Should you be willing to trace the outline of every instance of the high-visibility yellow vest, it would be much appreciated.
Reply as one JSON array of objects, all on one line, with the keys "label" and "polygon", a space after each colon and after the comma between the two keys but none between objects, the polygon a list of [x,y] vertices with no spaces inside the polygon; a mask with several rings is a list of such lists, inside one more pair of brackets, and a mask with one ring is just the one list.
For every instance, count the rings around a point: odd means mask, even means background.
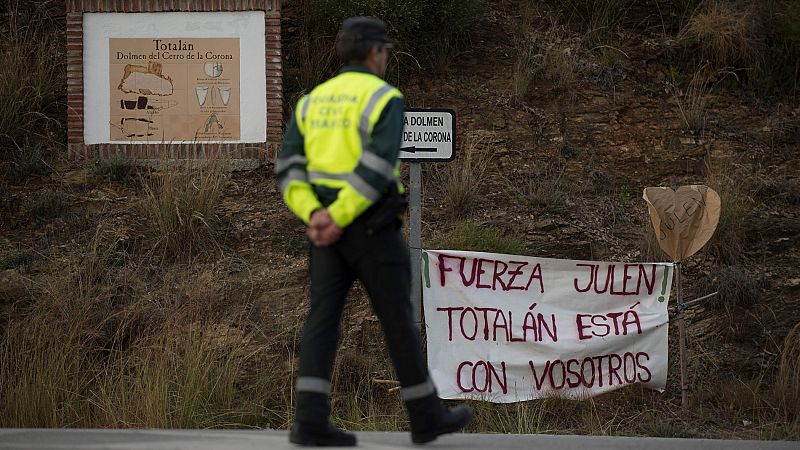
[{"label": "high-visibility yellow vest", "polygon": [[376,181],[383,177],[383,186],[387,181],[399,183],[399,164],[393,164],[370,151],[369,145],[373,128],[378,121],[384,108],[392,98],[402,98],[401,92],[373,74],[360,72],[345,72],[319,85],[299,101],[295,113],[295,121],[304,141],[304,156],[298,155],[278,164],[296,163],[305,158],[305,174],[299,173],[288,177],[283,187],[284,199],[293,210],[306,212],[309,208],[297,202],[314,202],[305,195],[292,196],[291,188],[293,183],[324,186],[339,190],[338,199],[327,208],[333,220],[340,226],[346,226],[384,194],[375,187]]}]

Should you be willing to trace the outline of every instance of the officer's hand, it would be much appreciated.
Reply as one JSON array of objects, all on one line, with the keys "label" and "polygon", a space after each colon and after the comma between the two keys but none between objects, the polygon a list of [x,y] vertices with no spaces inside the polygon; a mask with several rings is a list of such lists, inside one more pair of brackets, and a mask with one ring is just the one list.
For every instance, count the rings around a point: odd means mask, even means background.
[{"label": "officer's hand", "polygon": [[333,221],[327,209],[319,209],[312,214],[309,223],[309,228],[321,229],[329,225]]},{"label": "officer's hand", "polygon": [[312,238],[314,245],[322,247],[331,245],[335,243],[342,235],[342,231],[335,222],[331,221],[328,226],[318,229],[318,233],[316,235],[316,241]]},{"label": "officer's hand", "polygon": [[342,231],[331,218],[327,209],[322,209],[313,213],[310,219],[307,234],[313,244],[320,247],[332,245],[341,237]]}]

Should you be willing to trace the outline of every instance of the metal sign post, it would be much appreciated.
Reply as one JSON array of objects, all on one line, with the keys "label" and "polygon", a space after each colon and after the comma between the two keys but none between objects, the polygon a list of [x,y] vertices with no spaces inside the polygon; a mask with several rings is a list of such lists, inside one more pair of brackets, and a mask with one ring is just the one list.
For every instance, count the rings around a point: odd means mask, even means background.
[{"label": "metal sign post", "polygon": [[421,191],[422,185],[421,178],[421,164],[413,161],[410,165],[410,172],[409,213],[410,217],[409,242],[409,247],[411,262],[411,301],[413,309],[413,314],[414,322],[419,327],[421,323]]},{"label": "metal sign post", "polygon": [[455,155],[455,114],[452,110],[434,109],[408,109],[405,114],[401,148],[399,159],[410,162],[409,205],[410,232],[409,241],[411,264],[411,299],[415,324],[420,328],[422,307],[421,298],[421,199],[422,183],[421,162],[436,162],[451,161]]}]

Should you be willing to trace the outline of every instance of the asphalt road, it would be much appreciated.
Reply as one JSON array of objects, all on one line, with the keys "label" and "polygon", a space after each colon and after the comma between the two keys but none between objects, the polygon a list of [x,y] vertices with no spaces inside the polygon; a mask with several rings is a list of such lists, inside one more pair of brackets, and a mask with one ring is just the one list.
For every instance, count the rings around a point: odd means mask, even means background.
[{"label": "asphalt road", "polygon": [[[0,449],[71,450],[105,449],[128,450],[278,450],[299,448],[288,443],[287,431],[276,430],[156,430],[0,429]],[[422,446],[412,446],[408,433],[359,432],[359,448],[388,450],[406,448],[457,449],[485,449],[500,450],[504,449],[547,450],[664,450],[668,449],[691,450],[772,450],[785,449],[800,450],[800,442],[681,439],[624,437],[570,436],[540,435],[461,434],[445,436],[432,443]]]}]

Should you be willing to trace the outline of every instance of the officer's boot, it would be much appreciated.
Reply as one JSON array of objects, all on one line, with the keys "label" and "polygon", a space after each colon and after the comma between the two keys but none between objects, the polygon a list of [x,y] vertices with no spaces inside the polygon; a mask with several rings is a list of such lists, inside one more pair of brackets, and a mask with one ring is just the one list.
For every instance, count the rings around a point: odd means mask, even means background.
[{"label": "officer's boot", "polygon": [[473,418],[473,409],[466,405],[460,405],[450,409],[443,407],[436,393],[419,399],[405,401],[409,416],[411,431],[411,439],[414,444],[423,444],[434,440],[440,435],[457,432],[467,426]]},{"label": "officer's boot", "polygon": [[329,400],[327,395],[313,392],[298,392],[295,420],[290,432],[289,439],[291,443],[303,446],[332,446],[343,447],[356,445],[356,437],[353,433],[349,433],[334,426],[328,420],[330,412]]}]

